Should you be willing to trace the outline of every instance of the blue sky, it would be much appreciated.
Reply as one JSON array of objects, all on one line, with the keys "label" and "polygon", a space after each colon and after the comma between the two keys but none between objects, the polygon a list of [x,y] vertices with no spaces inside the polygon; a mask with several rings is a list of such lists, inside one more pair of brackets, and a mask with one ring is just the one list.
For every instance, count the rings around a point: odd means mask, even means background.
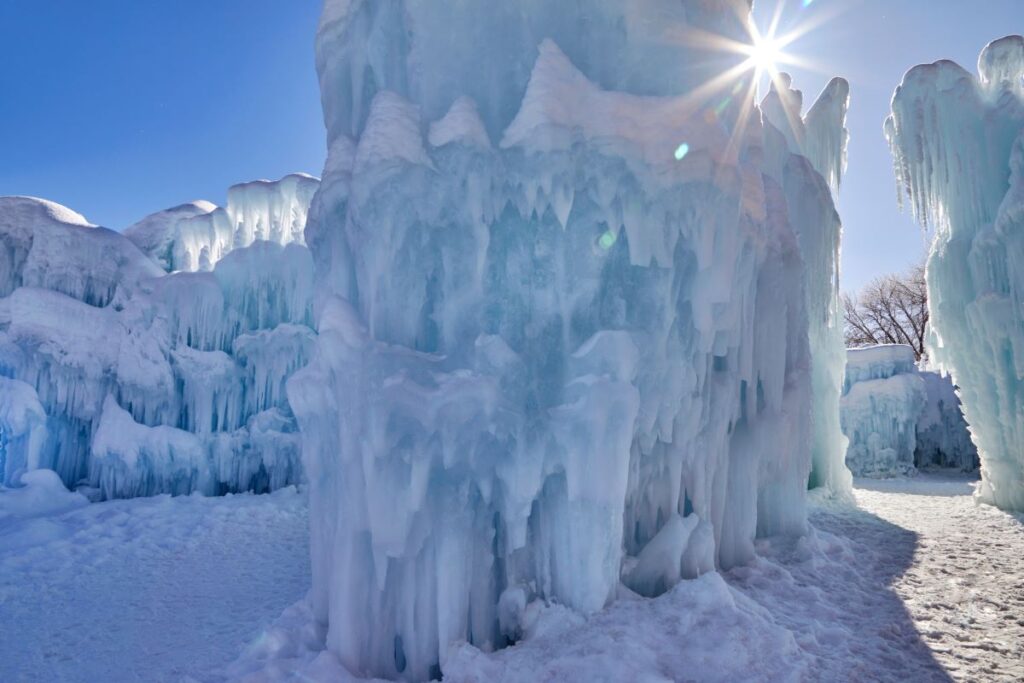
[{"label": "blue sky", "polygon": [[[313,59],[313,38],[320,0],[0,0],[0,194],[27,194],[49,198],[72,207],[98,223],[120,230],[150,212],[201,197],[221,204],[228,185],[256,178],[275,178],[294,171],[321,172],[325,145]],[[924,254],[924,236],[908,215],[898,212],[890,156],[880,128],[893,90],[908,67],[949,57],[972,69],[979,51],[989,40],[1024,29],[1024,0],[811,0],[787,0],[781,29],[832,17],[788,48],[823,71],[789,68],[808,105],[833,73],[850,79],[852,87],[850,163],[839,206],[844,220],[843,287],[855,289],[875,275],[904,268]],[[756,0],[755,14],[764,25],[778,3],[774,0]]]},{"label": "blue sky", "polygon": [[228,185],[257,178],[276,178],[293,171],[321,173],[325,143],[312,44],[321,1],[313,0],[0,0],[0,194],[25,194],[53,199],[78,211],[94,222],[119,230],[154,211],[201,197],[223,204]]}]

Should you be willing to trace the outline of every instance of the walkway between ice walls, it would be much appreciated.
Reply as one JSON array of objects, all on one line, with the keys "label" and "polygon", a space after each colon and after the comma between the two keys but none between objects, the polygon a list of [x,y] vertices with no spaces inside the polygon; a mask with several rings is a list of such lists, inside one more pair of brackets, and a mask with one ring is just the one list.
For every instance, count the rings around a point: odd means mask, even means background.
[{"label": "walkway between ice walls", "polygon": [[327,0],[319,26],[316,51],[330,151],[305,234],[316,266],[315,303],[319,334],[309,364],[288,381],[288,401],[298,420],[311,507],[312,607],[327,629],[327,645],[351,672],[420,681],[442,673],[450,644],[464,640],[486,651],[516,642],[528,628],[532,606],[551,601],[585,613],[602,609],[623,589],[653,597],[685,578],[752,560],[755,536],[804,533],[807,481],[844,496],[850,485],[838,408],[845,359],[836,305],[840,222],[833,203],[845,159],[847,84],[834,80],[802,118],[802,96],[781,76],[759,109],[745,57],[694,45],[693,30],[749,44],[747,0],[689,0],[671,3],[555,3],[539,0],[458,3]]}]

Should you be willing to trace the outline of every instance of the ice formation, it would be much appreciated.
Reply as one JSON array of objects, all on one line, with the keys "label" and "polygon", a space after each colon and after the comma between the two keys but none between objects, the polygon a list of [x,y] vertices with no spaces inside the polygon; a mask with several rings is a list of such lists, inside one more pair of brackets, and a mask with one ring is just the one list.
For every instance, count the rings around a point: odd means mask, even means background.
[{"label": "ice formation", "polygon": [[915,472],[916,431],[918,420],[927,402],[925,382],[918,373],[912,348],[906,345],[884,345],[849,351],[841,407],[841,423],[849,442],[846,460],[851,471],[858,476],[879,477],[906,475]]},{"label": "ice formation", "polygon": [[[747,0],[575,3],[523,0],[471,3],[326,1],[316,47],[330,151],[305,234],[317,268],[318,339],[311,363],[291,377],[287,394],[301,427],[304,466],[310,484],[314,609],[328,628],[328,647],[354,673],[422,680],[441,672],[450,644],[463,639],[485,650],[511,643],[523,632],[525,613],[540,599],[590,613],[614,599],[621,577],[648,595],[715,567],[731,567],[753,558],[755,535],[799,533],[805,529],[804,497],[811,467],[812,364],[809,328],[833,325],[835,254],[839,228],[829,187],[841,169],[845,83],[835,83],[806,125],[813,143],[792,144],[754,107],[750,71],[720,88],[699,87],[742,61],[740,56],[706,53],[685,39],[692,28],[747,42]],[[832,358],[831,392],[840,392]]]},{"label": "ice formation", "polygon": [[977,469],[977,455],[951,378],[939,372],[919,369],[915,361],[913,349],[906,345],[881,345],[849,350],[841,409],[841,423],[849,441],[847,464],[854,475],[872,477],[891,477],[912,474],[919,468],[957,468],[965,472]]},{"label": "ice formation", "polygon": [[[253,183],[232,188],[227,211],[198,202],[149,217],[133,237],[168,246],[149,253],[174,255],[160,264],[173,269],[179,254],[205,254],[212,272],[168,274],[122,234],[88,224],[80,215],[51,202],[25,197],[0,197],[0,415],[0,484],[16,485],[25,470],[53,469],[69,487],[87,484],[102,498],[173,493],[267,490],[298,482],[301,472],[297,427],[285,394],[285,380],[308,360],[313,351],[312,258],[296,235],[302,231],[280,216],[305,217],[301,197],[316,181],[304,176],[289,176],[279,183]],[[213,252],[177,248],[191,232],[181,227],[194,218],[215,214],[232,217],[235,240],[219,243]],[[287,223],[289,239],[274,230]]]},{"label": "ice formation", "polygon": [[885,124],[901,194],[906,194],[918,219],[935,230],[927,271],[931,323],[936,337],[931,349],[932,360],[952,375],[960,390],[964,412],[981,457],[982,481],[978,498],[1006,509],[1024,510],[1024,37],[1012,36],[990,43],[980,55],[977,78],[950,60],[918,66],[909,71],[892,99],[892,114]]},{"label": "ice formation", "polygon": [[848,135],[845,122],[849,99],[849,83],[838,78],[831,81],[805,116],[801,118],[802,92],[791,88],[790,76],[783,74],[773,81],[769,93],[761,105],[765,117],[784,136],[789,149],[807,159],[803,171],[807,178],[796,183],[789,177],[783,184],[789,206],[806,220],[795,226],[804,263],[804,287],[807,303],[812,364],[813,403],[810,488],[824,487],[840,497],[851,493],[852,477],[845,463],[847,443],[839,421],[839,407],[846,357],[839,300],[839,278],[841,222],[834,208],[820,202],[816,193],[806,193],[806,185],[820,183],[819,176],[825,180],[836,198],[845,166]]},{"label": "ice formation", "polygon": [[270,241],[283,246],[293,242],[304,244],[304,231],[311,200],[319,184],[316,178],[303,174],[291,174],[277,181],[260,180],[233,186],[228,191],[227,205],[222,208],[205,201],[192,202],[150,215],[124,230],[124,234],[140,249],[168,271],[208,271],[225,255],[232,250],[248,246],[257,241]]},{"label": "ice formation", "polygon": [[919,468],[954,468],[964,471],[975,471],[979,465],[978,453],[962,411],[961,403],[951,377],[940,372],[925,370],[919,372],[925,385],[926,403],[918,419],[916,430],[915,466]]}]

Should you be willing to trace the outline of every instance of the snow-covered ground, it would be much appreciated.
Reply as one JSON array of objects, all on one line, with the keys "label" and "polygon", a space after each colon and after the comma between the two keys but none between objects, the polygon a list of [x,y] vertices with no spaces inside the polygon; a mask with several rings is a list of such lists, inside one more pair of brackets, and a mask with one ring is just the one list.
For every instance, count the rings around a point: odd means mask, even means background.
[{"label": "snow-covered ground", "polygon": [[[587,620],[552,607],[536,621],[532,639],[491,656],[462,645],[449,660],[450,681],[554,680],[1020,681],[1024,673],[1024,519],[972,502],[972,482],[961,475],[926,473],[910,480],[857,480],[858,508],[819,502],[812,507],[813,532],[801,542],[761,541],[755,564],[685,582],[656,600],[625,599]],[[306,680],[349,680],[330,653],[317,653],[314,641],[323,634],[312,627],[301,600],[309,584],[306,498],[290,488],[265,496],[150,498],[87,505],[71,496],[61,499],[62,508],[26,519],[29,502],[0,498],[0,681],[220,681],[247,673],[249,681],[286,680],[299,669]]]},{"label": "snow-covered ground", "polygon": [[33,506],[23,505],[12,511],[10,496],[27,490],[0,492],[0,681],[81,682],[178,681],[190,676],[203,682],[232,659],[290,604],[301,598],[310,585],[306,497],[288,488],[266,496],[240,495],[216,498],[163,496],[87,504],[65,493],[63,509],[30,518],[18,514]]},{"label": "snow-covered ground", "polygon": [[891,544],[892,591],[900,598],[923,642],[937,662],[955,681],[1024,681],[1024,515],[1011,515],[987,505],[975,505],[964,483],[932,473],[910,481],[900,490],[886,490],[893,482],[869,482],[873,490],[857,490],[857,499],[862,508],[885,524],[902,529],[895,544],[893,534],[873,533],[881,549]]}]

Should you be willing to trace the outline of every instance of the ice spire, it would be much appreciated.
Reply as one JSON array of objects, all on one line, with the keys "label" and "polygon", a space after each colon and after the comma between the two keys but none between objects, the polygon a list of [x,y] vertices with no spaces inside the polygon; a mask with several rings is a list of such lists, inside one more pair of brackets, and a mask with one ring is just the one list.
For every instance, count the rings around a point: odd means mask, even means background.
[{"label": "ice spire", "polygon": [[[839,274],[842,225],[837,212],[830,206],[823,206],[814,200],[804,203],[799,186],[783,181],[791,208],[804,213],[798,221],[798,238],[805,267],[804,282],[809,319],[814,399],[813,411],[812,468],[809,484],[811,488],[824,487],[837,496],[848,496],[852,489],[852,478],[845,464],[847,445],[839,420],[839,407],[846,357],[839,297]],[[765,120],[785,138],[787,149],[795,156],[783,166],[789,174],[802,173],[808,176],[807,182],[826,182],[836,201],[842,176],[845,169],[848,132],[845,125],[849,99],[849,84],[841,78],[831,80],[805,115],[801,115],[803,97],[801,92],[791,88],[791,78],[786,74],[779,74],[761,105]]]}]

